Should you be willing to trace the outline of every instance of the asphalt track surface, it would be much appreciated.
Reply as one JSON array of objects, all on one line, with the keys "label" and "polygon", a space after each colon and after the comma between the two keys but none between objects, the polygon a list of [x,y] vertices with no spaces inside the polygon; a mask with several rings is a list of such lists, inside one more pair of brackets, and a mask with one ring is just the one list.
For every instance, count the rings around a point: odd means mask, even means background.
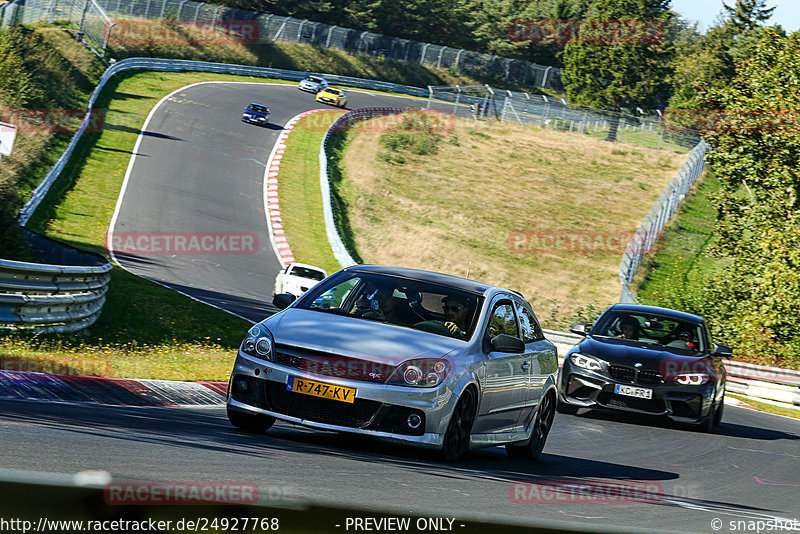
[{"label": "asphalt track surface", "polygon": [[[4,468],[61,473],[106,470],[117,480],[208,481],[218,480],[256,482],[262,495],[363,509],[517,523],[556,520],[577,521],[587,525],[690,532],[735,532],[727,524],[732,520],[800,519],[800,421],[727,406],[719,434],[707,435],[683,427],[630,415],[596,412],[574,416],[558,415],[540,462],[510,459],[500,447],[475,452],[465,461],[451,466],[432,459],[429,452],[278,423],[264,436],[253,436],[230,427],[222,407],[147,408],[0,400],[0,439]],[[116,232],[255,232],[260,236],[257,253],[244,255],[117,255],[130,271],[256,321],[271,312],[272,283],[279,266],[266,234],[263,195],[264,165],[280,130],[275,126],[260,128],[240,122],[241,106],[260,101],[272,109],[271,125],[282,124],[304,110],[317,108],[312,97],[291,86],[243,84],[202,84],[179,91],[158,106],[139,145],[116,222]],[[625,484],[655,488],[655,498],[645,502],[631,498],[578,500],[560,492],[517,493],[515,483],[536,482],[540,490],[568,482],[584,484],[593,480],[601,490]],[[425,102],[350,91],[350,107],[421,105]],[[720,530],[711,528],[715,517],[723,522]]]},{"label": "asphalt track surface", "polygon": [[[265,166],[284,124],[303,111],[327,107],[314,101],[314,95],[299,91],[295,85],[221,82],[193,85],[177,91],[159,103],[141,135],[129,171],[113,229],[115,241],[124,244],[129,236],[137,240],[140,235],[213,237],[216,243],[219,236],[255,236],[256,247],[234,247],[224,241],[210,254],[183,253],[155,254],[143,247],[114,247],[117,260],[129,271],[256,322],[277,310],[271,305],[274,280],[281,267],[269,240],[264,201]],[[389,96],[350,90],[348,94],[348,109],[368,107],[424,107],[425,100]],[[241,122],[242,108],[252,102],[268,105],[271,112],[270,125],[261,127]],[[285,173],[278,180],[291,180]]]},{"label": "asphalt track surface", "polygon": [[[728,406],[718,435],[707,435],[670,424],[661,424],[624,414],[594,412],[576,416],[558,414],[542,458],[537,462],[508,458],[501,447],[476,451],[465,461],[451,465],[434,460],[429,452],[394,446],[372,440],[304,429],[278,422],[266,435],[248,435],[229,426],[223,407],[181,408],[105,407],[25,401],[0,401],[0,436],[5,468],[62,473],[96,470],[107,470],[116,481],[130,480],[255,482],[261,494],[290,501],[296,500],[375,511],[501,522],[576,521],[589,525],[691,532],[714,532],[710,521],[719,517],[729,533],[728,521],[800,517],[800,421]],[[558,482],[585,482],[599,480],[601,488],[632,483],[658,489],[649,503],[614,498],[592,502],[571,502],[541,493],[542,502],[514,501],[516,482],[535,482],[552,487]],[[325,526],[309,519],[309,530]]]}]

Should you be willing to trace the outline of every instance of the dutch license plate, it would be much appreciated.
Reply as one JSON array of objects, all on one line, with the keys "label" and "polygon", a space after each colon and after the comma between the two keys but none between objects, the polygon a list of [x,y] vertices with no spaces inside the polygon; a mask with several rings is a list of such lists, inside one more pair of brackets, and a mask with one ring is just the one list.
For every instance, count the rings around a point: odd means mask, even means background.
[{"label": "dutch license plate", "polygon": [[350,403],[353,403],[356,395],[356,389],[352,388],[332,385],[289,376],[287,384],[287,390],[298,393]]},{"label": "dutch license plate", "polygon": [[617,394],[633,397],[647,399],[652,399],[653,390],[651,389],[637,387],[617,384],[614,391]]}]

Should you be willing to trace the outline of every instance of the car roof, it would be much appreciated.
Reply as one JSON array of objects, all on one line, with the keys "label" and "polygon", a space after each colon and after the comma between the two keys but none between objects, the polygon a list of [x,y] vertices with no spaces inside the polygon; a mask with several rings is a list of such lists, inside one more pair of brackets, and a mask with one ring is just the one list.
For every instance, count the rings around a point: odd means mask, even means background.
[{"label": "car roof", "polygon": [[450,287],[474,294],[483,295],[486,291],[494,288],[501,289],[496,286],[473,280],[452,275],[423,270],[400,267],[376,265],[355,265],[342,269],[350,272],[371,273],[396,276],[422,282],[427,282]]},{"label": "car roof", "polygon": [[249,105],[251,106],[255,105],[256,106],[267,107],[269,107],[263,104],[251,102]]},{"label": "car roof", "polygon": [[291,266],[296,267],[301,267],[319,271],[324,273],[327,272],[323,269],[319,267],[308,264],[301,263],[297,262],[295,262],[291,264]]},{"label": "car roof", "polygon": [[640,313],[649,313],[661,315],[684,321],[698,323],[705,323],[702,317],[692,314],[672,309],[660,307],[637,304],[614,304],[605,311]]}]

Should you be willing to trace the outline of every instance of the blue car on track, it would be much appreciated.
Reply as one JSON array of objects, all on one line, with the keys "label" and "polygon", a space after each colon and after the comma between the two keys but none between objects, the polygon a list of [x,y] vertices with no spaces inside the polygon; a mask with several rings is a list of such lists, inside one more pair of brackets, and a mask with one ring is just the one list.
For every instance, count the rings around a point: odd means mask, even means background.
[{"label": "blue car on track", "polygon": [[269,122],[269,117],[270,113],[268,107],[257,103],[251,103],[245,108],[242,117],[242,121],[263,126]]}]

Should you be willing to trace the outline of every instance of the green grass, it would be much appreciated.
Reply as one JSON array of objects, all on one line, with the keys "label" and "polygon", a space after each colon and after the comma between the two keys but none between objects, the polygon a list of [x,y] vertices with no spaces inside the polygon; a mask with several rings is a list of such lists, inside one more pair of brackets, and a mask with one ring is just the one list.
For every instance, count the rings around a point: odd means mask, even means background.
[{"label": "green grass", "polygon": [[648,256],[637,274],[633,289],[643,303],[702,313],[702,293],[707,283],[727,265],[726,260],[713,256],[710,251],[714,241],[713,231],[716,219],[716,211],[707,196],[720,189],[720,184],[713,174],[707,174],[694,186],[694,192],[689,194],[678,212],[665,230],[654,254]]},{"label": "green grass", "polygon": [[345,112],[332,110],[313,114],[298,121],[288,139],[287,148],[281,161],[279,177],[279,199],[284,231],[296,261],[323,267],[329,274],[341,268],[332,252],[327,236],[323,216],[323,210],[320,184],[318,155],[325,130],[322,126],[331,123]]}]

